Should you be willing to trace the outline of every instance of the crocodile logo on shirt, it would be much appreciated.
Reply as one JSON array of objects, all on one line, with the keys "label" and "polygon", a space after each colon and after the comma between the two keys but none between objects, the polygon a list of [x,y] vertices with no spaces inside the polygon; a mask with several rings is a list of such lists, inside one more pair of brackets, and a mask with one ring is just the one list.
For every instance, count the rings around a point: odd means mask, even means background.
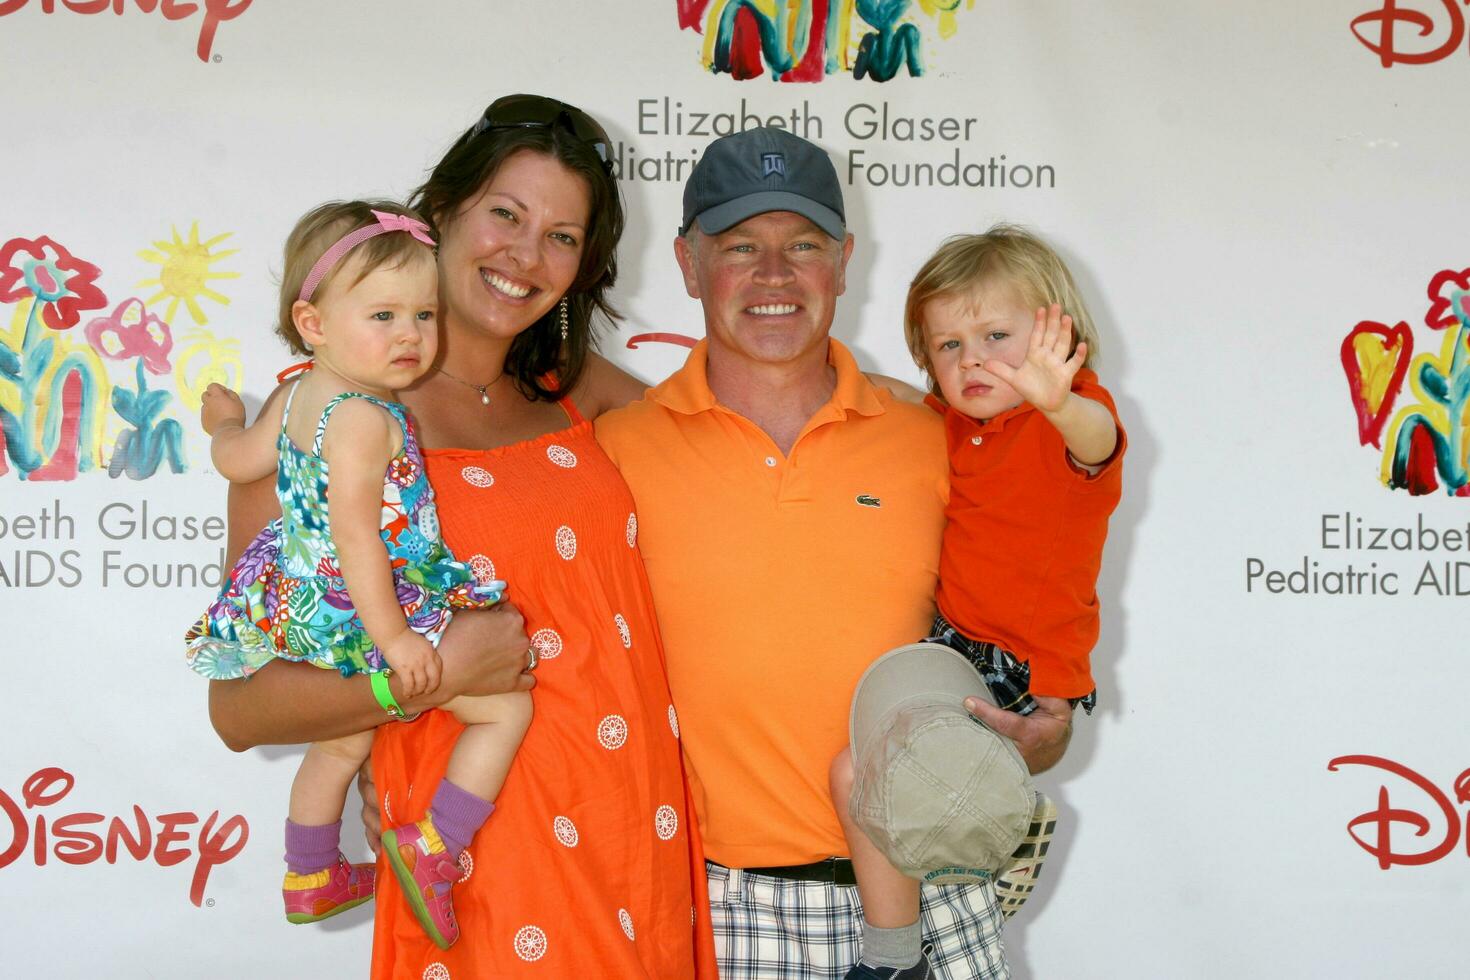
[{"label": "crocodile logo on shirt", "polygon": [[881,507],[881,499],[867,494],[858,494],[855,499],[859,505],[876,508]]}]

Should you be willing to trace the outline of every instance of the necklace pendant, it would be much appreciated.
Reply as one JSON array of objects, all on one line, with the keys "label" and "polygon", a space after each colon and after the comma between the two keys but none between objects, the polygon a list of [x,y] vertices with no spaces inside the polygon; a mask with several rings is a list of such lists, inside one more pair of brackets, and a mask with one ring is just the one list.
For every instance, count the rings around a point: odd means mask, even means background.
[{"label": "necklace pendant", "polygon": [[480,398],[482,405],[489,406],[490,404],[490,399],[487,392],[482,388],[480,391]]}]

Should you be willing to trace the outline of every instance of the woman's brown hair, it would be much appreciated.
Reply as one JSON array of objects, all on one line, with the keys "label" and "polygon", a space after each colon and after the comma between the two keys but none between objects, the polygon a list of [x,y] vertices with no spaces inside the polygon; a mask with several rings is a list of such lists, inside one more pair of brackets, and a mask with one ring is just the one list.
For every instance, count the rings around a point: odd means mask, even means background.
[{"label": "woman's brown hair", "polygon": [[[591,319],[598,312],[610,323],[621,318],[606,295],[617,279],[616,247],[624,228],[624,213],[617,185],[597,149],[563,124],[495,126],[481,122],[457,139],[411,198],[412,207],[424,216],[437,233],[460,213],[511,155],[527,149],[548,156],[583,178],[589,190],[590,216],[578,272],[567,294],[569,318],[567,342],[562,342],[558,304],[513,339],[504,368],[527,398],[554,400],[575,386],[586,364],[587,355],[597,344]],[[557,385],[549,386],[544,379],[554,373]],[[581,112],[567,105],[568,112]]]}]

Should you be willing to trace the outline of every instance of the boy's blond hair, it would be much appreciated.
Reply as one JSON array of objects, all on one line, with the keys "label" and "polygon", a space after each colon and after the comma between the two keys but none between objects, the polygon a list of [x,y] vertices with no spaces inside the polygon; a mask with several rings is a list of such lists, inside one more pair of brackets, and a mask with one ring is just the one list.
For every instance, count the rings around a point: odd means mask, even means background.
[{"label": "boy's blond hair", "polygon": [[1031,309],[1057,302],[1073,322],[1073,349],[1078,342],[1087,342],[1085,366],[1094,367],[1100,351],[1097,330],[1067,267],[1058,254],[1039,237],[1018,226],[1000,222],[982,234],[960,235],[946,239],[915,275],[908,292],[904,314],[904,331],[909,350],[917,365],[928,374],[934,387],[922,316],[923,307],[929,300],[974,294],[987,287],[1009,286],[1016,291],[1022,304]]},{"label": "boy's blond hair", "polygon": [[[394,202],[379,200],[329,202],[311,210],[297,222],[286,242],[276,332],[295,354],[310,356],[311,352],[295,325],[291,310],[299,297],[302,285],[319,258],[342,237],[360,228],[376,224],[375,211],[418,218],[416,213]],[[423,243],[406,233],[376,235],[357,246],[335,264],[316,288],[313,298],[318,303],[351,260],[356,260],[356,277],[349,288],[380,267],[394,268],[407,262],[427,260],[432,254]]]}]

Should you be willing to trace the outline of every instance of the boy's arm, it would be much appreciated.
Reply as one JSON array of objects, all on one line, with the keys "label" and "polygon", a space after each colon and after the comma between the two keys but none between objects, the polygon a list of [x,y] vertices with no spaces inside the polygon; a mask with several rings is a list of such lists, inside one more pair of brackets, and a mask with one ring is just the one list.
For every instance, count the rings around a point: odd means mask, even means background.
[{"label": "boy's arm", "polygon": [[1117,446],[1117,426],[1107,407],[1096,401],[1075,394],[1071,390],[1073,380],[1085,361],[1088,346],[1082,341],[1071,354],[1072,317],[1062,314],[1060,304],[1053,304],[1048,308],[1038,308],[1025,360],[1019,368],[997,360],[988,360],[983,368],[1011,386],[1049,420],[1062,436],[1068,452],[1077,463],[1091,469],[1107,461]]},{"label": "boy's arm", "polygon": [[1095,400],[1069,392],[1061,408],[1055,411],[1042,411],[1045,416],[1061,434],[1068,451],[1074,461],[1093,472],[1111,457],[1117,445],[1117,426],[1107,407]]},{"label": "boy's arm", "polygon": [[923,404],[927,393],[899,379],[873,372],[865,372],[865,376],[874,386],[884,388],[900,400],[918,404]]},{"label": "boy's arm", "polygon": [[399,447],[399,428],[384,410],[362,399],[351,399],[339,405],[331,416],[321,452],[330,472],[330,488],[327,501],[329,522],[344,582],[364,627],[391,667],[399,673],[410,697],[436,689],[440,678],[440,664],[429,640],[410,630],[396,594],[391,564],[380,533],[384,471]]},{"label": "boy's arm", "polygon": [[211,460],[217,472],[233,483],[249,483],[273,474],[278,464],[276,443],[280,432],[283,400],[280,387],[267,400],[254,424],[245,426],[245,408],[239,396],[233,390],[212,382],[203,393],[201,407],[201,422],[206,433],[211,435]]}]

